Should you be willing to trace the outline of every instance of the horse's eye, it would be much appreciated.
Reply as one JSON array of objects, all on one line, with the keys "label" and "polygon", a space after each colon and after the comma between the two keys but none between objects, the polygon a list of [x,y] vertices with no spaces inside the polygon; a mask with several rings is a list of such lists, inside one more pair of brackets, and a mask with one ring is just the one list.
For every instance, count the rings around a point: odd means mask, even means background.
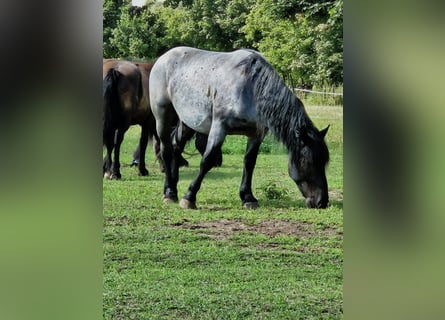
[{"label": "horse's eye", "polygon": [[299,163],[300,161],[300,169],[303,170],[307,170],[309,166],[309,162],[307,158],[301,157]]},{"label": "horse's eye", "polygon": [[301,169],[308,169],[310,166],[312,161],[311,161],[312,159],[310,150],[306,147],[301,150],[300,157],[299,161]]}]

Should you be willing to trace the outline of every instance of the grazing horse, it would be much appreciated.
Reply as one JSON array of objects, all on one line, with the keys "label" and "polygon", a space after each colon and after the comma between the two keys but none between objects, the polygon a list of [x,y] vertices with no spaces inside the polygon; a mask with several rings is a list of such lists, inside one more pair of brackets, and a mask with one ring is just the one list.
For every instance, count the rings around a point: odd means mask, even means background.
[{"label": "grazing horse", "polygon": [[[151,63],[133,63],[121,60],[103,59],[103,73],[104,115],[103,140],[107,150],[107,154],[104,161],[103,171],[105,178],[121,179],[120,169],[119,150],[125,134],[130,125],[140,124],[142,130],[140,140],[136,150],[135,149],[133,164],[138,166],[139,174],[143,176],[149,175],[145,165],[145,154],[147,146],[149,140],[153,140],[153,146],[156,157],[160,164],[161,171],[164,171],[164,165],[160,154],[159,139],[156,133],[155,122],[149,103],[149,77],[153,64]],[[207,135],[197,134],[196,143],[198,150],[203,150],[198,148],[198,141],[202,141],[199,145],[206,144],[207,140]],[[181,156],[179,158],[179,166],[187,166],[188,162]],[[172,127],[177,126],[178,120],[177,118],[172,121]],[[175,133],[174,138],[181,135],[175,128]],[[111,156],[114,147],[114,161],[112,161]],[[222,155],[220,155],[221,160],[218,165],[221,165]]]},{"label": "grazing horse", "polygon": [[[148,171],[145,166],[145,151],[150,137],[156,136],[155,127],[155,120],[151,111],[149,103],[148,87],[149,75],[152,64],[147,64],[141,67],[127,61],[117,60],[104,60],[103,65],[103,90],[104,102],[103,125],[103,142],[107,149],[107,154],[104,161],[103,172],[106,178],[121,179],[119,154],[122,141],[125,133],[131,125],[139,124],[142,129],[140,140],[140,157],[138,167],[140,175],[144,176],[148,175]],[[114,147],[114,161],[112,161],[111,156]]]},{"label": "grazing horse", "polygon": [[156,120],[157,132],[161,142],[161,151],[165,167],[164,202],[177,202],[178,162],[178,150],[170,140],[171,127],[168,125],[175,114],[179,117],[184,138],[193,130],[209,135],[207,145],[201,161],[199,173],[190,185],[187,192],[179,203],[181,208],[196,209],[196,196],[205,175],[212,168],[227,134],[240,134],[248,137],[243,173],[239,194],[244,208],[257,208],[258,202],[251,191],[252,178],[258,152],[265,135],[269,131],[286,146],[289,153],[288,171],[306,200],[306,205],[311,208],[325,208],[328,204],[328,187],[325,172],[325,167],[329,160],[329,151],[324,140],[328,127],[320,131],[315,127],[306,112],[302,103],[286,85],[261,54],[255,51],[243,49],[229,53],[213,52],[187,47],[177,47],[168,51],[157,60],[150,74],[150,104]]},{"label": "grazing horse", "polygon": [[[135,63],[139,68],[141,70],[143,87],[145,90],[145,92],[149,92],[149,78],[150,72],[153,66],[153,63]],[[154,133],[153,137],[153,147],[156,157],[160,163],[160,170],[164,173],[164,165],[160,153],[160,142],[158,137],[156,133],[156,129],[154,128],[148,132]],[[195,142],[195,146],[198,151],[203,154],[205,150],[205,146],[207,142],[207,135],[196,133]],[[182,140],[182,133],[178,124],[178,119],[176,116],[171,125],[175,128],[172,134],[172,139],[177,140]],[[138,165],[140,164],[142,153],[140,142],[133,154],[133,164]],[[184,159],[181,154],[179,158],[179,167],[188,166],[188,161]],[[215,166],[222,166],[222,153],[218,153],[218,160]],[[190,139],[194,136],[192,136],[188,139]],[[182,152],[184,145],[181,150]],[[148,110],[151,112],[151,109]]]}]

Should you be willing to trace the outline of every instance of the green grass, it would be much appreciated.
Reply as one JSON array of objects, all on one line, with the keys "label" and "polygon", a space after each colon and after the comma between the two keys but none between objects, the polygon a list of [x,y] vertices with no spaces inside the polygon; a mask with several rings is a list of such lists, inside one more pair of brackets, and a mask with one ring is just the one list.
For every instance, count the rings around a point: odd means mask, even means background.
[{"label": "green grass", "polygon": [[[122,150],[122,181],[103,180],[104,229],[104,319],[342,319],[343,209],[343,168],[342,107],[307,107],[308,112],[319,129],[331,123],[327,138],[332,159],[327,170],[331,206],[327,210],[306,209],[303,199],[287,172],[287,156],[281,147],[274,145],[259,155],[253,181],[254,191],[261,204],[258,210],[243,210],[238,195],[239,184],[241,179],[244,147],[240,149],[244,137],[228,137],[222,168],[213,168],[206,177],[197,198],[198,210],[180,210],[177,204],[162,204],[162,190],[164,175],[160,172],[151,150],[147,152],[149,177],[138,177],[136,168],[128,167],[141,129],[135,127],[130,129],[126,136]],[[180,169],[179,195],[183,195],[197,172],[200,156],[190,156],[190,167]],[[266,187],[274,184],[279,193],[285,193],[284,197],[270,198]],[[193,153],[195,148],[191,145],[186,149]]]}]

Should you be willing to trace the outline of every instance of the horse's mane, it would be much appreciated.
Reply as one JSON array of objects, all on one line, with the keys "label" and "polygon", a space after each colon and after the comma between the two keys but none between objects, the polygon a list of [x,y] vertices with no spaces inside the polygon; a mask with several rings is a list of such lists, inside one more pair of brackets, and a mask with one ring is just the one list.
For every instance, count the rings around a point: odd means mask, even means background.
[{"label": "horse's mane", "polygon": [[285,83],[265,59],[258,53],[252,50],[252,54],[239,63],[238,66],[244,65],[244,70],[247,77],[247,81],[252,86],[254,98],[256,102],[259,122],[263,126],[268,128],[275,137],[287,147],[290,152],[294,154],[298,152],[300,144],[300,138],[304,135],[316,140],[321,140],[322,143],[317,143],[314,150],[316,158],[328,161],[329,155],[327,147],[323,140],[319,138],[319,132],[312,122],[306,112],[302,102],[296,96],[285,84]]}]

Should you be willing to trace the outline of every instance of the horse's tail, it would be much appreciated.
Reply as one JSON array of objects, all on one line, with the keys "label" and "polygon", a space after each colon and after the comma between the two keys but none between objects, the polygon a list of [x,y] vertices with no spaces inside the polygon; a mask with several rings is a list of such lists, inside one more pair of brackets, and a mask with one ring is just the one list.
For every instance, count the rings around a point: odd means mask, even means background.
[{"label": "horse's tail", "polygon": [[118,82],[120,75],[119,71],[114,69],[110,69],[103,80],[103,96],[104,100],[103,113],[103,134],[104,144],[106,138],[114,134],[115,123],[118,118],[120,110],[120,101],[118,91]]}]

